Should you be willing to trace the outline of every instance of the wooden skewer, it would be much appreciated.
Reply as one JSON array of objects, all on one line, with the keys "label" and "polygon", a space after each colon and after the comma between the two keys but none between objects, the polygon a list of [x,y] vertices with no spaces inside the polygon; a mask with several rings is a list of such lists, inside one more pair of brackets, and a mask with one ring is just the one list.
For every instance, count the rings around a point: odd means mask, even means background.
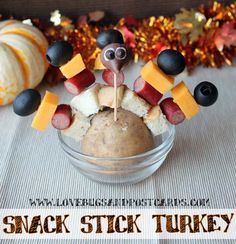
[{"label": "wooden skewer", "polygon": [[117,121],[117,76],[115,72],[114,74],[114,84],[113,82],[114,86],[114,121]]}]

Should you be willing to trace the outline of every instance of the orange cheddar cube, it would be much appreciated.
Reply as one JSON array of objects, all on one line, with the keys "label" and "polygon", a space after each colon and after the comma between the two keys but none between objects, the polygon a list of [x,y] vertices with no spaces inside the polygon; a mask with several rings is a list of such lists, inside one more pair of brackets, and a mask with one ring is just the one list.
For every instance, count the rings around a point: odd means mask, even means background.
[{"label": "orange cheddar cube", "polygon": [[150,61],[144,65],[141,70],[141,77],[148,83],[153,87],[159,92],[162,94],[164,94],[171,89],[174,85],[174,78],[171,76],[166,75],[153,61]]},{"label": "orange cheddar cube", "polygon": [[42,101],[34,118],[32,122],[31,127],[40,131],[44,131],[48,126],[57,108],[57,106],[59,101],[59,97],[57,95],[52,93],[48,91],[46,91],[46,93]]},{"label": "orange cheddar cube", "polygon": [[76,75],[85,69],[86,67],[80,54],[78,54],[75,56],[68,62],[59,68],[64,76],[68,79],[69,79]]},{"label": "orange cheddar cube", "polygon": [[102,64],[101,60],[101,56],[99,53],[95,60],[94,69],[97,70],[101,70],[106,69],[104,65]]},{"label": "orange cheddar cube", "polygon": [[186,86],[184,82],[182,81],[175,87],[171,90],[171,91],[174,101],[180,108],[185,115],[187,119],[190,119],[199,112],[199,106],[192,95],[189,90]]}]

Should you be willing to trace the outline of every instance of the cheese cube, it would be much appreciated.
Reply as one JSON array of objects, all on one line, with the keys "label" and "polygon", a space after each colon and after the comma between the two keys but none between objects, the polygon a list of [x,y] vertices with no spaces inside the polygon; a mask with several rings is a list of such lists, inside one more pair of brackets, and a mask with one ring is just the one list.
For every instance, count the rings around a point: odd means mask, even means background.
[{"label": "cheese cube", "polygon": [[55,94],[52,93],[48,91],[46,91],[46,93],[41,103],[33,120],[31,126],[33,126],[31,127],[40,131],[44,131],[48,126],[57,108],[57,106],[59,101],[59,97]]},{"label": "cheese cube", "polygon": [[153,61],[150,61],[144,65],[141,70],[141,77],[154,88],[159,92],[162,94],[164,94],[171,89],[174,85],[174,78],[171,76],[166,75]]},{"label": "cheese cube", "polygon": [[78,112],[77,112],[73,119],[73,121],[69,128],[66,129],[61,131],[63,135],[70,137],[76,140],[76,141],[80,141],[82,140],[84,136],[87,132],[90,127],[90,119],[86,117],[82,114]]},{"label": "cheese cube", "polygon": [[175,87],[171,90],[171,91],[174,101],[180,108],[185,115],[187,119],[190,119],[199,112],[199,106],[190,92],[183,81],[182,81]]},{"label": "cheese cube", "polygon": [[69,79],[76,75],[82,71],[86,68],[82,58],[80,54],[78,54],[75,56],[68,62],[62,66],[61,65],[60,70],[64,76],[68,79]]},{"label": "cheese cube", "polygon": [[[98,93],[98,98],[100,106],[104,106],[112,108],[114,108],[115,104],[114,97],[114,87],[109,86],[105,86],[101,88]],[[121,102],[123,98],[125,87],[126,86],[119,86],[117,89],[117,108],[121,106]]]},{"label": "cheese cube", "polygon": [[154,136],[156,136],[163,133],[167,130],[168,127],[166,118],[165,117],[161,111],[160,107],[158,105],[154,107],[144,116],[144,122],[150,130]]},{"label": "cheese cube", "polygon": [[151,107],[151,105],[147,103],[144,99],[140,98],[137,94],[129,89],[126,89],[124,93],[123,99],[121,103],[121,107],[124,109],[134,113],[135,114],[140,117],[143,117],[148,111]]},{"label": "cheese cube", "polygon": [[93,114],[95,114],[99,111],[100,107],[98,99],[98,92],[101,86],[100,84],[96,84],[94,85],[73,98],[70,103],[71,106],[73,111],[76,113],[78,111],[80,112],[87,117]]},{"label": "cheese cube", "polygon": [[98,54],[98,55],[95,60],[94,66],[94,70],[101,70],[106,69],[104,65],[102,64],[101,59],[101,54]]}]

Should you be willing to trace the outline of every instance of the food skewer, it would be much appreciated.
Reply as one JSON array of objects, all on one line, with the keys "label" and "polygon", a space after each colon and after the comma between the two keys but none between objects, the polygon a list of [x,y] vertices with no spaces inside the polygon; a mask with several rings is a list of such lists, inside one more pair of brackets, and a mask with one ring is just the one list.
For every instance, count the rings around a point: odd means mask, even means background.
[{"label": "food skewer", "polygon": [[117,75],[118,74],[114,73],[114,121],[117,121]]}]

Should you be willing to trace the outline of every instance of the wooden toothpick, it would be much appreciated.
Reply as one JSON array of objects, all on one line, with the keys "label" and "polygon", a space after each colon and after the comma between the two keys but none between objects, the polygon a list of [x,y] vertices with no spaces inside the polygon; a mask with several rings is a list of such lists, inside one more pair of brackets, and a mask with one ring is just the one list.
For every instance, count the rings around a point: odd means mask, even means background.
[{"label": "wooden toothpick", "polygon": [[113,81],[114,87],[114,121],[117,121],[117,75],[118,74],[114,73],[114,83]]}]

